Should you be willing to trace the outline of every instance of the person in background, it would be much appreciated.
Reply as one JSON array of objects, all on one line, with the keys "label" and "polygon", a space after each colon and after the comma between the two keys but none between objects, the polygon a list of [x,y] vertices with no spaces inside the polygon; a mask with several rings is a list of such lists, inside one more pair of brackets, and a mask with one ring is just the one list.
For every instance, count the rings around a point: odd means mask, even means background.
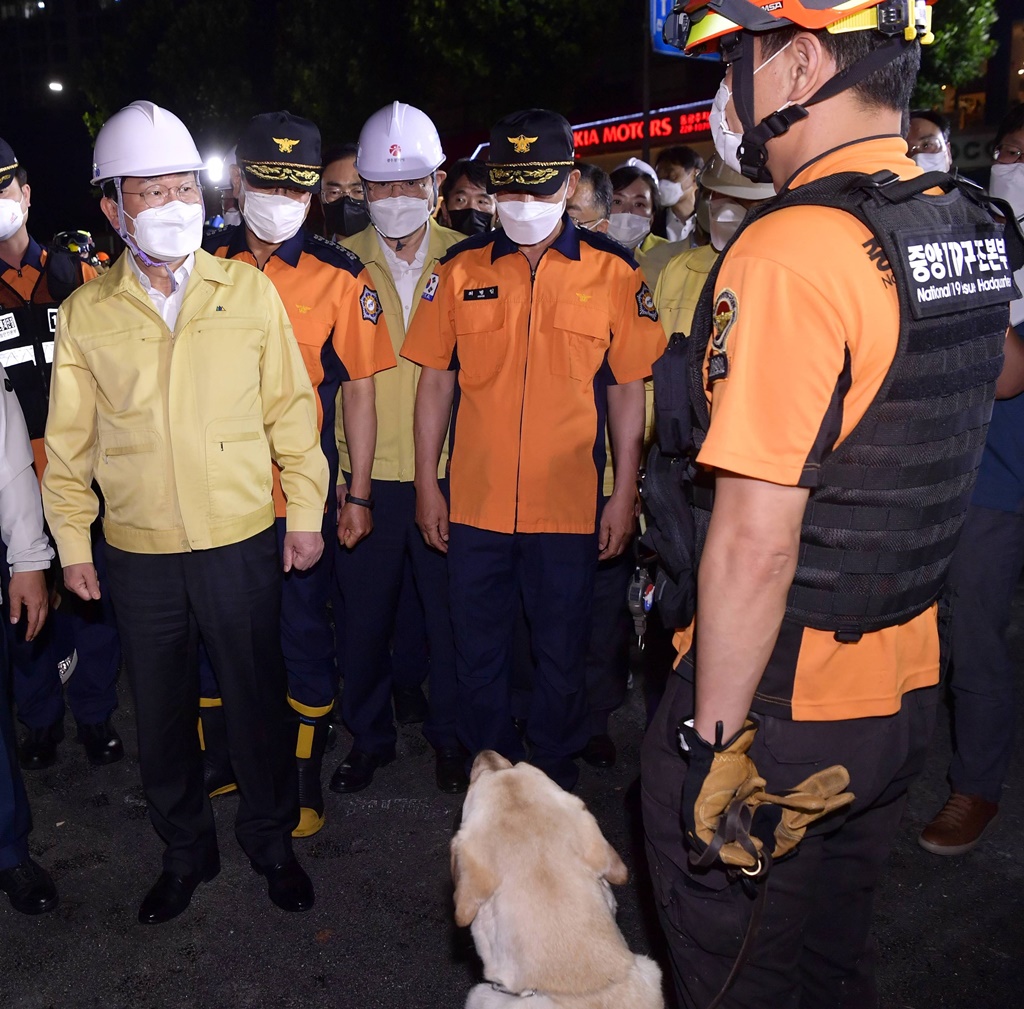
[{"label": "person in background", "polygon": [[698,216],[704,218],[702,226],[710,236],[709,244],[682,251],[669,260],[659,276],[653,292],[667,339],[678,332],[690,335],[693,316],[703,286],[719,255],[738,228],[749,208],[776,195],[773,183],[756,183],[729,168],[716,153],[711,158],[699,176],[701,195],[698,201]]},{"label": "person in background", "polygon": [[608,174],[598,166],[584,162],[578,162],[577,166],[580,176],[575,190],[566,203],[566,212],[575,225],[588,231],[607,234],[609,229],[609,221],[612,210],[612,185]]},{"label": "person in background", "polygon": [[655,235],[666,238],[669,242],[689,241],[695,245],[697,178],[704,165],[704,159],[692,148],[684,144],[663,149],[659,154],[655,165],[659,181],[659,201],[660,209],[655,216],[652,230]]},{"label": "person in background", "polygon": [[[331,777],[330,789],[344,794],[368,788],[377,769],[394,760],[397,737],[395,722],[398,704],[391,647],[407,628],[412,601],[402,592],[410,574],[425,618],[429,651],[429,702],[423,733],[435,750],[435,778],[438,788],[449,793],[463,792],[468,784],[456,729],[455,658],[448,602],[447,564],[444,555],[425,546],[415,524],[413,412],[421,368],[402,358],[397,368],[375,376],[378,432],[372,471],[376,527],[373,535],[356,552],[337,546],[336,581],[342,598],[343,628],[339,633],[339,664],[343,672],[342,717],[353,738],[352,748]],[[342,241],[365,265],[379,295],[378,310],[386,321],[396,355],[403,349],[407,329],[435,289],[429,286],[435,265],[466,236],[443,227],[434,219],[439,187],[445,182],[444,157],[436,127],[421,109],[396,101],[371,115],[361,130],[355,166],[364,188],[371,225]],[[338,429],[342,482],[349,471],[351,448]],[[436,475],[446,484],[446,454],[437,463]],[[419,718],[406,703],[404,721]]]},{"label": "person in background", "polygon": [[[76,721],[77,735],[91,764],[100,766],[121,760],[124,746],[111,720],[117,705],[117,674],[120,661],[119,642],[108,590],[104,587],[101,600],[85,602],[67,592],[38,637],[28,641],[9,623],[5,624],[18,720],[27,727],[17,755],[23,770],[42,770],[56,762],[58,745],[64,738],[65,699],[62,681],[67,680],[67,702]],[[43,247],[27,231],[32,192],[26,171],[6,142],[0,139],[0,329],[7,375],[20,401],[32,443],[36,473],[41,479],[46,463],[43,439],[48,411],[54,340],[53,321],[59,305],[71,292],[97,276],[97,270],[80,256],[84,240],[92,241],[88,234],[74,233],[75,252],[59,244]],[[103,571],[105,555],[102,531],[98,522],[92,532],[96,563]]]},{"label": "person in background", "polygon": [[[1024,566],[1024,395],[1017,386],[1012,397],[995,401],[979,475],[948,578],[950,686],[953,721],[953,755],[948,771],[951,795],[917,838],[921,847],[935,855],[961,855],[975,847],[995,818],[1013,751],[1016,731],[1019,669],[1011,654],[1008,638],[1013,600]],[[996,131],[989,194],[1005,199],[1019,220],[1024,220],[1024,105],[1019,105],[1006,115]],[[1024,332],[1024,297],[1011,303],[1007,355]],[[1024,268],[1016,273],[1018,289],[1024,280]]]},{"label": "person in background", "polygon": [[495,227],[495,199],[486,189],[486,168],[483,162],[470,159],[460,159],[453,164],[441,186],[441,204],[437,214],[439,224],[470,237],[491,230]]},{"label": "person in background", "polygon": [[[236,164],[231,168],[244,224],[207,238],[205,249],[216,256],[254,265],[270,278],[282,299],[316,396],[321,449],[327,459],[332,487],[337,486],[338,464],[334,412],[342,389],[340,422],[351,449],[348,494],[339,502],[332,491],[326,503],[322,531],[328,543],[340,538],[350,550],[373,532],[370,472],[376,440],[374,373],[396,367],[391,342],[371,280],[354,254],[318,236],[308,234],[302,226],[320,183],[320,133],[314,123],[284,111],[253,116],[239,139]],[[299,779],[300,821],[292,836],[305,837],[320,831],[326,819],[320,776],[337,686],[334,639],[328,613],[334,555],[331,549],[309,569],[285,574],[281,603],[282,648],[288,675],[288,703],[296,713],[298,726],[295,750]],[[278,540],[283,550],[287,509],[278,470],[273,474]],[[216,692],[208,674],[203,679],[203,716],[207,719],[216,714]],[[209,759],[211,744],[226,746],[225,736],[204,730],[204,744]]]},{"label": "person in background", "polygon": [[[55,554],[44,531],[38,481],[33,468],[33,452],[22,410],[4,369],[0,365],[0,532],[7,547],[5,560],[10,576],[5,593],[10,619],[22,627],[25,640],[30,642],[38,636],[48,614],[48,593],[44,573]],[[58,905],[58,894],[50,875],[30,856],[28,844],[32,818],[16,755],[16,738],[10,703],[10,668],[7,659],[6,636],[0,634],[0,891],[6,893],[13,909],[23,914],[33,915],[51,911]]]},{"label": "person in background", "polygon": [[610,177],[613,191],[608,232],[610,236],[632,251],[639,261],[657,245],[664,244],[667,240],[652,233],[653,223],[658,206],[659,182],[656,172],[650,165],[636,158],[631,158],[612,172]]},{"label": "person in background", "polygon": [[[202,250],[203,204],[197,173],[204,166],[190,133],[178,117],[148,101],[137,101],[108,118],[95,140],[92,181],[102,189],[101,210],[127,247],[110,271],[73,292],[58,309],[43,491],[45,513],[63,563],[65,587],[87,601],[101,598],[91,533],[99,506],[93,480],[103,493],[108,578],[135,703],[140,772],[151,820],[164,845],[161,874],[140,904],[140,923],[164,923],[185,911],[197,886],[220,873],[219,851],[196,726],[199,715],[198,641],[201,634],[218,676],[239,794],[234,833],[275,905],[290,912],[308,911],[315,902],[313,885],[293,854],[291,833],[299,821],[293,713],[288,704],[280,618],[282,572],[309,570],[320,557],[329,468],[320,448],[315,397],[284,307],[270,279],[246,263],[216,258]],[[274,526],[272,459],[278,464],[288,508],[282,561]]]},{"label": "person in background", "polygon": [[907,137],[908,153],[922,170],[946,172],[952,170],[953,164],[950,143],[950,123],[947,116],[929,109],[910,111]]},{"label": "person in background", "polygon": [[363,187],[355,167],[357,145],[350,142],[325,150],[323,156],[321,189],[319,202],[324,221],[323,236],[338,242],[365,229],[370,224]]}]

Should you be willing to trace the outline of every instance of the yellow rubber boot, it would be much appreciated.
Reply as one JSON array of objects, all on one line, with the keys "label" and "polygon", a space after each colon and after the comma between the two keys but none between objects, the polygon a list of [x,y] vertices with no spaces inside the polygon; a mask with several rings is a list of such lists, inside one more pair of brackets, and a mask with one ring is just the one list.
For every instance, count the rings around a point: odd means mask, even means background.
[{"label": "yellow rubber boot", "polygon": [[325,811],[321,780],[322,763],[329,732],[333,702],[323,707],[315,707],[304,705],[289,696],[288,703],[298,713],[299,721],[296,748],[299,783],[300,821],[291,836],[300,838],[313,835],[323,827],[325,820]]},{"label": "yellow rubber boot", "polygon": [[224,712],[221,697],[201,697],[198,730],[201,748],[203,752],[204,780],[210,798],[236,791],[237,785],[228,750]]}]

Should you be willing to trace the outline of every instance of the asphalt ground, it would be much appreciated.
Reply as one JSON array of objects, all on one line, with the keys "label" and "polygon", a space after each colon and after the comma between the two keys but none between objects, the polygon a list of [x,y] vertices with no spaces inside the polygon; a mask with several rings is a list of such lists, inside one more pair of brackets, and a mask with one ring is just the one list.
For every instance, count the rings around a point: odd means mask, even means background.
[{"label": "asphalt ground", "polygon": [[[62,903],[53,913],[36,917],[19,916],[0,895],[0,1008],[5,1009],[209,1009],[305,1009],[312,1006],[345,1009],[459,1009],[481,972],[468,931],[454,927],[448,846],[462,799],[438,793],[433,781],[433,753],[416,726],[400,728],[397,762],[378,771],[371,788],[349,797],[327,793],[327,824],[315,837],[296,842],[296,851],[316,885],[317,903],[311,913],[290,914],[274,908],[232,835],[236,799],[229,795],[214,799],[223,870],[213,882],[199,887],[187,912],[164,926],[140,926],[135,919],[139,902],[160,871],[161,844],[149,824],[138,774],[131,699],[123,679],[116,722],[126,742],[126,759],[106,768],[91,767],[73,736],[73,720],[54,767],[25,775],[34,815],[31,852],[57,882]],[[1018,747],[998,819],[975,850],[962,858],[939,858],[918,848],[915,836],[948,796],[944,778],[951,745],[947,720],[941,716],[926,769],[913,789],[899,837],[877,896],[875,928],[882,1006],[898,1009],[1009,1009],[1024,1005],[1024,914],[1022,910],[1024,811],[1022,746]],[[636,687],[611,724],[620,759],[611,771],[583,767],[578,790],[631,870],[631,883],[617,889],[619,924],[632,949],[663,958],[658,930],[645,882],[635,789],[644,716],[642,692]],[[348,748],[345,733],[325,760],[324,781]],[[1012,637],[1018,658],[1024,658],[1020,598]]]}]

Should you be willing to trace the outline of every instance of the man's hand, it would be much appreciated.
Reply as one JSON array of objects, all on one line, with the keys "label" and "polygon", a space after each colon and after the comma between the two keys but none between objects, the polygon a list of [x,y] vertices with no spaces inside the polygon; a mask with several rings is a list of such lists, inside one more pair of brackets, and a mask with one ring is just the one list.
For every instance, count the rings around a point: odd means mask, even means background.
[{"label": "man's hand", "polygon": [[449,517],[448,506],[438,484],[428,482],[426,486],[416,485],[416,523],[427,545],[443,553],[447,553],[449,536]]},{"label": "man's hand", "polygon": [[87,601],[101,599],[100,588],[95,568],[92,563],[81,563],[63,567],[65,586],[80,598]]},{"label": "man's hand", "polygon": [[16,624],[20,621],[23,606],[27,621],[25,633],[25,641],[32,641],[43,627],[48,613],[48,594],[43,570],[14,572],[11,577],[8,593],[9,597],[10,623]]},{"label": "man's hand", "polygon": [[342,503],[338,518],[337,533],[339,543],[350,550],[373,531],[372,511],[367,507],[351,503]]},{"label": "man's hand", "polygon": [[320,532],[290,532],[285,533],[283,552],[283,569],[286,574],[293,569],[301,571],[309,569],[319,560],[323,551],[323,539]]},{"label": "man's hand", "polygon": [[636,501],[635,494],[621,493],[613,493],[605,505],[600,518],[598,542],[600,561],[619,556],[629,545],[635,533],[636,525]]}]

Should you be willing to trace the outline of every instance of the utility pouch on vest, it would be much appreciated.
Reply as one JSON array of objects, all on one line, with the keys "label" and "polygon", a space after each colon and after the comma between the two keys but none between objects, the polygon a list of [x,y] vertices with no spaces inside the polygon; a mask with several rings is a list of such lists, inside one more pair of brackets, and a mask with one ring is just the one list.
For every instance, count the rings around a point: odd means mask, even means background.
[{"label": "utility pouch on vest", "polygon": [[654,596],[662,622],[669,628],[687,627],[694,617],[696,588],[696,533],[691,504],[693,439],[689,392],[689,339],[681,332],[672,335],[664,355],[653,365],[656,442],[649,451],[640,491],[645,510],[646,528],[640,544],[658,556]]}]

